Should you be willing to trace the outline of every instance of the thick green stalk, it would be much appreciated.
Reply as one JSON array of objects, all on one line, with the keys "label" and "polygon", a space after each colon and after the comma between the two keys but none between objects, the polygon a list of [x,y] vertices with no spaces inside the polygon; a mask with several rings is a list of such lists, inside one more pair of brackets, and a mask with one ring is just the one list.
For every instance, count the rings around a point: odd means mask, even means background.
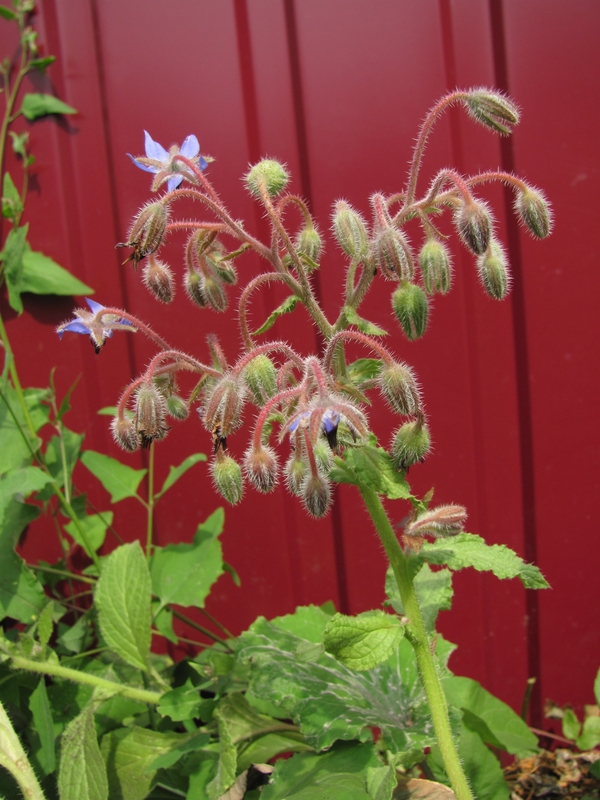
[{"label": "thick green stalk", "polygon": [[18,784],[24,797],[30,800],[46,800],[35,774],[2,704],[0,702],[0,764],[10,772]]},{"label": "thick green stalk", "polygon": [[383,545],[394,574],[405,612],[409,620],[410,628],[410,641],[415,651],[420,674],[427,696],[436,736],[446,771],[458,800],[473,800],[473,796],[460,762],[451,731],[446,700],[437,672],[432,653],[431,646],[423,621],[408,563],[380,499],[378,495],[368,487],[360,486],[360,492]]}]

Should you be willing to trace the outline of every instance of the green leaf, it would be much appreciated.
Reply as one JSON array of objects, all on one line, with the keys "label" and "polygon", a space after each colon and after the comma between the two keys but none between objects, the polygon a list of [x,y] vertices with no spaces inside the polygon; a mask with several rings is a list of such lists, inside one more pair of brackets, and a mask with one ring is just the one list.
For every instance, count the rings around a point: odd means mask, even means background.
[{"label": "green leaf", "polygon": [[155,500],[159,498],[178,481],[180,477],[198,462],[207,460],[206,454],[201,453],[197,453],[189,456],[177,467],[171,466],[169,473],[163,485],[161,491],[155,496]]},{"label": "green leaf", "polygon": [[453,676],[445,679],[443,685],[449,704],[461,709],[465,712],[465,722],[469,728],[477,733],[484,742],[512,754],[520,754],[537,752],[538,748],[537,738],[530,730],[523,720],[506,704],[488,692],[476,681],[466,677]]},{"label": "green leaf", "polygon": [[237,770],[242,771],[247,769],[253,764],[267,763],[275,756],[283,753],[312,751],[312,747],[308,745],[301,734],[292,731],[288,733],[272,733],[261,736],[251,741],[248,745],[238,749]]},{"label": "green leaf", "polygon": [[[79,527],[83,529],[89,543],[95,553],[101,548],[104,542],[107,530],[112,524],[114,515],[113,512],[103,512],[99,514],[90,515],[78,518]],[[66,530],[78,545],[80,545],[91,558],[91,555],[76,523],[72,521],[65,525]]]},{"label": "green leaf", "polygon": [[88,704],[81,713],[66,726],[61,738],[61,751],[58,784],[60,800],[109,800],[109,789],[106,768],[98,745],[94,723],[94,705]]},{"label": "green leaf", "polygon": [[160,600],[152,600],[152,607],[153,623],[157,630],[167,639],[175,644],[177,644],[179,640],[173,629],[173,615],[171,610],[167,608],[160,608]]},{"label": "green leaf", "polygon": [[365,486],[391,499],[408,499],[412,498],[410,487],[404,477],[403,473],[396,470],[389,456],[384,449],[367,444],[359,447],[347,449],[343,458],[335,457],[334,466],[330,474],[332,480],[342,483],[351,483],[358,486]]},{"label": "green leaf", "polygon": [[0,619],[9,616],[25,624],[34,622],[48,601],[41,584],[14,550],[16,544],[22,532],[41,512],[34,506],[15,502],[11,502],[4,510],[4,518],[0,531],[0,562],[2,566],[0,573]]},{"label": "green leaf", "polygon": [[89,450],[82,453],[81,461],[98,479],[111,496],[111,502],[115,503],[125,498],[137,496],[137,490],[141,481],[147,473],[147,469],[136,470],[119,462],[118,460],[97,452]]},{"label": "green leaf", "polygon": [[584,721],[582,732],[576,742],[577,747],[582,751],[594,749],[600,742],[600,716],[587,716]]},{"label": "green leaf", "polygon": [[98,618],[102,635],[108,646],[126,662],[144,671],[148,671],[147,659],[149,654],[151,637],[151,580],[145,558],[139,543],[135,542],[122,545],[112,552],[104,563],[101,575],[96,586],[95,601],[98,611]]},{"label": "green leaf", "polygon": [[562,732],[564,737],[572,741],[577,740],[581,732],[581,724],[572,708],[565,708],[564,710],[562,722]]},{"label": "green leaf", "polygon": [[23,206],[20,195],[9,172],[5,172],[3,182],[2,205],[2,215],[8,219],[15,220],[23,212]]},{"label": "green leaf", "polygon": [[355,309],[349,306],[344,306],[342,310],[349,324],[355,325],[359,330],[367,335],[374,336],[385,336],[389,333],[384,329],[359,316]]},{"label": "green leaf", "polygon": [[[44,463],[59,487],[65,486],[65,480],[71,488],[73,470],[79,456],[84,434],[77,434],[63,427],[60,436],[53,436],[48,443],[44,457]],[[51,497],[55,490],[52,485],[41,495],[40,499],[47,500]],[[64,449],[64,462],[63,459],[63,447]]]},{"label": "green leaf", "polygon": [[600,706],[600,669],[599,669],[594,682],[594,693],[596,701],[596,704]]},{"label": "green leaf", "polygon": [[168,716],[174,721],[181,721],[191,719],[198,716],[198,711],[201,700],[199,689],[194,686],[188,677],[186,683],[166,693],[161,697],[161,701],[157,708],[158,712],[163,716]]},{"label": "green leaf", "polygon": [[223,572],[222,550],[218,537],[222,530],[224,516],[223,510],[219,509],[198,527],[194,540],[191,544],[173,544],[162,548],[156,547],[151,562],[151,571],[153,591],[160,598],[160,608],[171,603],[187,607],[191,606],[202,607],[212,585]]},{"label": "green leaf", "polygon": [[2,444],[0,448],[0,476],[8,471],[20,468],[31,462],[32,453],[38,449],[41,442],[39,438],[31,435],[16,393],[10,384],[6,381],[0,381],[0,437]]},{"label": "green leaf", "polygon": [[376,767],[367,767],[367,790],[371,800],[391,800],[393,791],[397,784],[396,770],[391,765]]},{"label": "green leaf", "polygon": [[49,56],[33,59],[29,63],[30,66],[35,68],[42,72],[56,60],[56,56],[49,55]]},{"label": "green leaf", "polygon": [[469,566],[479,571],[490,571],[497,577],[502,579],[519,577],[526,588],[550,588],[537,567],[527,564],[513,551],[504,545],[487,545],[481,537],[468,533],[461,533],[451,538],[443,538],[432,543],[428,542],[424,544],[419,553],[419,558],[431,564],[445,564],[454,572]]},{"label": "green leaf", "polygon": [[33,251],[26,242],[22,257],[22,271],[19,286],[19,292],[29,292],[40,295],[56,295],[60,296],[87,295],[95,293],[93,289],[81,281],[64,268],[57,264],[54,260],[40,252]]},{"label": "green leaf", "polygon": [[94,632],[91,624],[90,613],[88,612],[78,618],[74,625],[65,626],[59,622],[59,628],[60,634],[58,638],[58,643],[69,652],[74,653],[80,653],[90,645],[93,637]]},{"label": "green leaf", "polygon": [[0,479],[0,530],[5,511],[14,499],[17,502],[21,502],[31,494],[41,489],[53,480],[41,469],[37,467],[28,466],[17,470],[12,470],[4,475]]},{"label": "green leaf", "polygon": [[381,368],[382,361],[378,359],[366,358],[361,358],[347,365],[347,374],[351,381],[356,384],[360,384],[365,381],[375,380],[378,376]]},{"label": "green leaf", "polygon": [[55,608],[55,604],[53,600],[50,600],[44,608],[39,617],[37,631],[39,641],[43,649],[47,645],[52,635],[54,623],[53,619]]},{"label": "green leaf", "polygon": [[29,707],[33,716],[33,724],[40,741],[40,750],[36,753],[41,766],[47,776],[56,769],[55,742],[52,714],[46,690],[45,680],[43,676],[29,698]]},{"label": "green leaf", "polygon": [[76,114],[76,110],[52,95],[42,94],[26,94],[23,99],[20,111],[27,119],[31,121],[49,114]]},{"label": "green leaf", "polygon": [[404,634],[404,629],[397,617],[380,611],[363,612],[355,617],[337,614],[330,619],[323,633],[323,641],[326,651],[347,667],[360,671],[371,669],[387,660],[398,646]]},{"label": "green leaf", "polygon": [[26,147],[29,139],[29,132],[26,131],[19,134],[13,131],[9,131],[12,141],[12,148],[15,153],[25,159],[27,155]]},{"label": "green leaf", "polygon": [[5,6],[0,6],[0,16],[7,20],[16,20],[17,16],[14,11]]},{"label": "green leaf", "polygon": [[23,310],[23,305],[20,296],[23,271],[23,256],[25,248],[28,229],[28,225],[17,228],[12,228],[8,233],[1,256],[4,266],[4,274],[8,290],[9,298],[9,304],[17,313],[21,314]]},{"label": "green leaf", "polygon": [[[452,576],[450,570],[444,569],[433,572],[428,565],[424,564],[414,579],[414,585],[425,626],[429,633],[434,633],[437,616],[440,610],[450,610],[453,594],[452,585]],[[392,606],[399,615],[403,616],[405,613],[393,571],[390,567],[386,575],[385,590]]]},{"label": "green leaf", "polygon": [[297,607],[294,613],[281,616],[271,620],[271,624],[300,638],[308,642],[316,644],[322,644],[324,630],[335,612],[329,613],[319,606],[310,605]]},{"label": "green leaf", "polygon": [[271,314],[261,327],[254,331],[253,334],[256,335],[266,332],[268,330],[274,325],[278,318],[284,314],[292,312],[299,301],[298,297],[292,295],[285,299],[281,305],[271,313]]},{"label": "green leaf", "polygon": [[290,759],[278,761],[270,783],[264,787],[261,796],[262,800],[372,800],[372,795],[368,794],[366,782],[368,769],[380,766],[372,744],[346,743],[339,743],[324,754],[304,754],[294,755]]}]

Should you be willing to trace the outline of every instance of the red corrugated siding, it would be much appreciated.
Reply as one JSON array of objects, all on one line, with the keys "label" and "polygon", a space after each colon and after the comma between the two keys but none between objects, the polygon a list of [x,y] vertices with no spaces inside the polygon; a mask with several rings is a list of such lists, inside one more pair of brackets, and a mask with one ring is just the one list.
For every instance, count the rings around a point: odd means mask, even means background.
[{"label": "red corrugated siding", "polygon": [[[389,318],[390,347],[415,367],[422,383],[436,447],[433,456],[410,477],[418,491],[435,485],[437,500],[466,503],[470,512],[469,529],[537,561],[554,588],[530,600],[520,585],[468,573],[456,575],[454,610],[441,621],[444,634],[460,644],[452,665],[518,707],[530,671],[538,672],[538,702],[549,696],[560,702],[592,702],[591,684],[600,660],[595,579],[597,526],[592,514],[598,480],[599,431],[596,421],[599,276],[595,235],[600,158],[597,150],[600,8],[594,0],[505,0],[414,3],[397,0],[180,0],[176,3],[159,0],[42,0],[36,24],[46,49],[60,57],[50,73],[59,94],[81,114],[65,125],[48,120],[32,126],[37,175],[29,213],[33,243],[97,288],[99,301],[124,306],[154,324],[175,345],[203,355],[205,334],[215,330],[232,359],[240,339],[229,318],[193,310],[180,290],[172,311],[159,310],[130,268],[122,270],[113,243],[124,240],[130,217],[148,197],[149,177],[133,168],[124,153],[142,151],[144,127],[165,146],[193,132],[216,161],[210,175],[231,210],[260,235],[265,224],[238,181],[248,162],[267,154],[284,159],[326,231],[332,202],[341,195],[366,212],[370,192],[400,190],[418,123],[435,99],[454,86],[495,85],[508,90],[523,109],[523,123],[503,144],[456,113],[437,129],[429,145],[422,180],[449,163],[468,173],[499,166],[512,168],[546,190],[556,209],[556,231],[548,242],[531,242],[507,217],[502,191],[489,193],[516,272],[511,300],[499,305],[481,295],[469,256],[455,247],[457,276],[451,296],[437,300],[426,339],[407,344]],[[385,562],[354,491],[341,486],[335,511],[326,521],[312,522],[282,490],[267,499],[249,491],[241,507],[226,511],[225,555],[243,577],[238,591],[227,576],[220,581],[209,606],[228,626],[241,631],[256,615],[285,613],[300,603],[333,601],[353,613],[380,603]],[[60,386],[83,373],[70,426],[87,430],[86,446],[113,452],[103,419],[96,421],[96,408],[113,404],[132,373],[142,367],[152,350],[136,337],[115,337],[97,360],[80,336],[58,343],[51,326],[69,315],[69,302],[29,298],[24,318],[9,325],[25,383],[43,383],[50,365],[57,363]],[[158,543],[191,538],[197,523],[219,503],[199,465],[157,511]],[[158,451],[158,481],[192,449],[209,450],[208,438],[195,419],[175,427]],[[329,314],[338,305],[343,260],[330,240],[318,288]],[[306,354],[315,348],[315,336],[301,311],[291,325],[282,322],[273,330]],[[260,321],[284,295],[273,285],[253,304],[253,319]],[[382,283],[365,304],[365,317],[389,308],[390,286]],[[132,539],[143,518],[135,505],[124,506],[119,529]],[[377,433],[388,438],[386,411],[375,405],[371,414]],[[168,252],[175,267],[180,261],[180,242],[174,236]],[[233,452],[243,452],[244,434],[231,438]],[[258,264],[246,255],[242,269],[255,272]],[[30,541],[31,556],[45,555]]]}]

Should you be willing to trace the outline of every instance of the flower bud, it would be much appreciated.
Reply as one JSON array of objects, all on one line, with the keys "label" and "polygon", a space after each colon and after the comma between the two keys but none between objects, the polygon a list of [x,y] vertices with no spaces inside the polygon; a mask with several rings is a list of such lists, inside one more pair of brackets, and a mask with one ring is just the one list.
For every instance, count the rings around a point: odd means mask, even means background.
[{"label": "flower bud", "polygon": [[414,271],[413,259],[407,239],[402,232],[392,227],[387,227],[380,230],[376,235],[372,243],[372,251],[374,258],[375,266],[380,269],[385,277],[392,280],[409,280],[413,277]]},{"label": "flower bud", "polygon": [[379,376],[380,388],[384,396],[397,413],[408,416],[416,415],[420,407],[420,400],[418,388],[412,371],[408,365],[396,362],[392,364],[383,366]]},{"label": "flower bud", "polygon": [[485,252],[489,244],[492,232],[492,220],[487,205],[481,201],[467,200],[456,210],[454,217],[454,223],[461,240],[473,253],[480,255]]},{"label": "flower bud", "polygon": [[493,92],[487,89],[472,89],[466,102],[467,109],[472,117],[480,123],[502,135],[507,135],[512,132],[510,126],[519,123],[519,113],[517,108],[511,100],[498,92]]},{"label": "flower bud", "polygon": [[409,536],[419,536],[430,535],[436,537],[455,536],[463,530],[464,523],[467,517],[467,513],[464,507],[456,505],[446,505],[425,511],[412,521],[405,527],[405,533]]},{"label": "flower bud", "polygon": [[206,429],[214,434],[218,428],[220,437],[226,437],[240,425],[245,392],[243,384],[239,377],[231,373],[227,373],[211,387],[206,396],[204,407],[201,413],[203,423]]},{"label": "flower bud", "polygon": [[345,201],[338,201],[335,205],[333,219],[333,232],[339,244],[349,257],[355,260],[365,260],[368,256],[369,248],[367,228],[363,217]]},{"label": "flower bud", "polygon": [[552,213],[548,202],[541,191],[526,186],[516,197],[514,204],[514,208],[520,220],[528,229],[532,235],[538,238],[544,238],[549,235],[552,227]]},{"label": "flower bud", "polygon": [[169,217],[169,208],[167,204],[159,201],[146,204],[138,213],[129,231],[127,243],[116,245],[120,247],[126,246],[135,248],[131,257],[135,266],[143,258],[157,251],[163,242]]},{"label": "flower bud", "polygon": [[221,280],[216,276],[201,276],[200,281],[200,288],[207,305],[217,312],[223,312],[227,307],[227,296],[223,287]]},{"label": "flower bud", "polygon": [[302,495],[303,485],[307,470],[305,463],[296,452],[291,454],[286,463],[284,470],[284,474],[286,485],[291,494],[298,496]]},{"label": "flower bud", "polygon": [[226,284],[235,285],[237,282],[237,273],[233,263],[219,258],[214,260],[215,269],[219,278]]},{"label": "flower bud", "polygon": [[166,412],[172,417],[178,420],[183,420],[187,418],[189,414],[189,408],[187,403],[178,395],[172,394],[166,400]]},{"label": "flower bud", "polygon": [[277,371],[272,361],[264,354],[259,354],[243,369],[243,378],[250,391],[254,403],[259,407],[264,406],[267,401],[277,393]]},{"label": "flower bud", "polygon": [[262,445],[258,448],[251,446],[246,453],[244,460],[244,469],[246,476],[258,491],[265,493],[273,491],[277,482],[278,476],[278,465],[276,456],[273,450],[269,447]]},{"label": "flower bud", "polygon": [[260,199],[263,188],[267,191],[269,197],[273,197],[280,193],[286,186],[289,180],[289,174],[285,167],[277,161],[269,159],[263,159],[251,168],[245,177],[246,185],[250,193]]},{"label": "flower bud", "polygon": [[511,278],[508,269],[508,264],[506,256],[500,243],[493,239],[487,251],[477,259],[477,269],[481,282],[489,296],[497,300],[501,300],[505,298],[510,290]]},{"label": "flower bud", "polygon": [[333,453],[330,444],[321,438],[313,445],[313,450],[318,470],[324,475],[328,475],[333,463]]},{"label": "flower bud", "polygon": [[202,281],[201,277],[197,272],[188,270],[185,274],[184,279],[184,288],[189,298],[197,305],[202,308],[206,308],[207,302],[202,290]]},{"label": "flower bud", "polygon": [[175,285],[173,275],[169,266],[151,254],[148,258],[143,270],[142,276],[145,284],[151,293],[160,301],[166,304],[172,302],[175,290]]},{"label": "flower bud", "polygon": [[214,483],[217,490],[226,501],[232,505],[235,505],[240,502],[243,492],[243,485],[241,468],[238,464],[231,456],[224,454],[222,450],[218,450],[215,458],[211,464],[210,468]]},{"label": "flower bud", "polygon": [[302,496],[303,504],[310,515],[316,518],[325,516],[331,503],[331,490],[329,481],[324,476],[318,473],[314,476],[311,472],[305,479],[302,489]]},{"label": "flower bud", "polygon": [[142,383],[137,390],[135,400],[135,428],[140,437],[143,447],[148,447],[153,440],[163,439],[168,431],[165,421],[165,399],[153,383]]},{"label": "flower bud", "polygon": [[424,291],[418,285],[407,282],[403,282],[392,294],[392,308],[405,334],[410,341],[421,337],[426,330],[428,315],[428,301]]},{"label": "flower bud", "polygon": [[430,449],[430,437],[428,428],[424,421],[417,419],[406,423],[401,426],[394,437],[390,452],[392,460],[397,469],[405,470],[419,461],[423,461]]},{"label": "flower bud", "polygon": [[140,448],[140,440],[134,423],[132,419],[128,417],[121,417],[117,415],[113,419],[111,423],[111,429],[115,442],[123,449],[129,452],[134,452]]},{"label": "flower bud", "polygon": [[295,241],[296,250],[301,254],[305,255],[317,264],[322,251],[322,240],[320,234],[312,224],[307,224],[297,235]]},{"label": "flower bud", "polygon": [[419,261],[423,283],[427,294],[432,295],[436,293],[445,294],[449,291],[451,284],[452,271],[450,255],[445,245],[437,239],[431,237],[424,244],[419,255]]}]

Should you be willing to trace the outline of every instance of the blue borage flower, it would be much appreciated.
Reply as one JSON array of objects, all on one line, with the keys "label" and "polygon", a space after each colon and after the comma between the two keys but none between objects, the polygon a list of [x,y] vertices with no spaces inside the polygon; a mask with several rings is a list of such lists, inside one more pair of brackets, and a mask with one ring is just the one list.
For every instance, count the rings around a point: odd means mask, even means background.
[{"label": "blue borage flower", "polygon": [[176,189],[185,177],[185,164],[173,160],[175,156],[181,155],[198,165],[203,172],[209,163],[199,153],[200,147],[197,137],[193,134],[186,137],[180,148],[173,144],[168,152],[158,143],[154,141],[148,132],[144,130],[145,138],[145,147],[146,157],[133,157],[130,153],[127,154],[136,166],[147,172],[153,173],[158,176],[153,183],[154,191],[166,178],[168,191]]},{"label": "blue borage flower", "polygon": [[85,299],[90,311],[80,308],[74,310],[75,318],[58,326],[57,333],[61,340],[64,333],[68,332],[89,335],[97,354],[107,338],[111,338],[114,329],[120,330],[125,326],[135,329],[131,322],[114,314],[106,314],[100,321],[96,321],[96,315],[106,307],[86,297]]},{"label": "blue borage flower", "polygon": [[340,422],[345,423],[354,439],[367,437],[368,432],[366,419],[362,411],[355,406],[341,398],[328,398],[328,405],[316,404],[311,408],[305,408],[292,416],[281,432],[281,438],[287,433],[292,434],[300,428],[308,429],[310,439],[315,443],[321,431],[325,436],[333,450],[337,445],[337,433]]}]

